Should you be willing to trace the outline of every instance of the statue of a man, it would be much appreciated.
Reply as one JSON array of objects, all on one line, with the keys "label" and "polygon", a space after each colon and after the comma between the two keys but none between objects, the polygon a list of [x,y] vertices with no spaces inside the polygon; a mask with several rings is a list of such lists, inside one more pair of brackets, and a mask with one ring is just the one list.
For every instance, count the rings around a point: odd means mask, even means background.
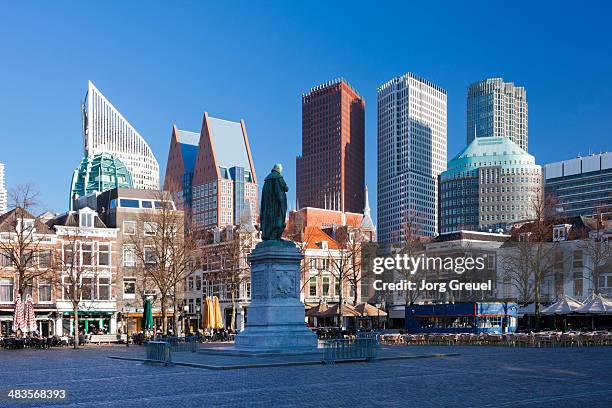
[{"label": "statue of a man", "polygon": [[286,194],[288,187],[282,175],[282,164],[276,163],[271,172],[265,179],[262,193],[260,211],[260,219],[262,235],[262,240],[280,240],[286,226],[285,221],[285,217],[287,209],[287,199]]}]

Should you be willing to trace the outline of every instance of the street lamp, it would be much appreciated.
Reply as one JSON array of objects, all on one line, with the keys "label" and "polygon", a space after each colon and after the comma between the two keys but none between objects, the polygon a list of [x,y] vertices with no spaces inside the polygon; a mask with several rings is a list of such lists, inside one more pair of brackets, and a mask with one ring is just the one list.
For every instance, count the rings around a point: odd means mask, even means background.
[{"label": "street lamp", "polygon": [[380,303],[376,303],[375,305],[377,309],[377,330],[380,329],[380,308],[382,307],[382,303],[378,302]]},{"label": "street lamp", "polygon": [[183,330],[184,334],[187,334],[188,330],[190,333],[190,324],[188,315],[189,309],[189,307],[186,303],[183,307]]},{"label": "street lamp", "polygon": [[129,321],[130,317],[129,315],[129,311],[131,307],[131,304],[127,303],[126,303],[122,309],[123,314],[125,315],[126,333],[126,347],[129,347],[130,334],[129,331]]},{"label": "street lamp", "polygon": [[201,305],[197,304],[196,304],[195,308],[197,316],[197,324],[196,333],[198,333],[199,335],[200,323],[200,319]]}]

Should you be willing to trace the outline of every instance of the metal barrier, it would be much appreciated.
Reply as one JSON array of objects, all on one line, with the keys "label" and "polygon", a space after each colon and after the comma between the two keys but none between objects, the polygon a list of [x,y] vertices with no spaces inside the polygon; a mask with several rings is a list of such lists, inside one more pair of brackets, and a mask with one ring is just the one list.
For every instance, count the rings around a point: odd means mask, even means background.
[{"label": "metal barrier", "polygon": [[161,341],[169,343],[173,352],[198,352],[198,344],[197,337],[195,336],[180,337],[174,336],[159,336],[155,339],[158,341]]},{"label": "metal barrier", "polygon": [[328,364],[344,360],[364,360],[368,361],[376,357],[377,342],[375,338],[359,338],[357,339],[341,339],[329,340],[324,343],[324,362]]},{"label": "metal barrier", "polygon": [[356,334],[356,338],[359,339],[374,339],[376,342],[376,347],[380,348],[380,339],[381,333],[377,332],[357,332]]},{"label": "metal barrier", "polygon": [[145,344],[146,352],[146,359],[149,361],[162,363],[166,366],[172,364],[172,351],[170,343],[161,341],[150,341]]}]

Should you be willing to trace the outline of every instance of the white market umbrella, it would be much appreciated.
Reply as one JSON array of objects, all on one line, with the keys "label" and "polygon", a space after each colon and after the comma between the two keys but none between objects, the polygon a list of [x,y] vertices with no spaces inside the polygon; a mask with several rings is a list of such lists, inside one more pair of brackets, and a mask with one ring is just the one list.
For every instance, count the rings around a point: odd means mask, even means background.
[{"label": "white market umbrella", "polygon": [[569,296],[565,295],[558,300],[558,301],[547,307],[542,310],[540,314],[547,315],[563,315],[571,313],[575,311],[582,306],[582,303],[575,299]]},{"label": "white market umbrella", "polygon": [[612,301],[609,300],[598,294],[596,295],[591,295],[587,300],[582,306],[575,310],[577,313],[592,314],[612,314]]}]

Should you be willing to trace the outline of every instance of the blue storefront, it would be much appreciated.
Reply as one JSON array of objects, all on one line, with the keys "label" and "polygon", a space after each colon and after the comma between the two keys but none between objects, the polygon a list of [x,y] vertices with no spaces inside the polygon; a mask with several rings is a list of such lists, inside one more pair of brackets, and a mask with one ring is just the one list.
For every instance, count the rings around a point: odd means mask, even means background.
[{"label": "blue storefront", "polygon": [[498,302],[468,302],[466,303],[423,305],[410,305],[405,308],[405,328],[410,333],[498,333],[498,334],[516,331],[518,306],[514,303]]}]

